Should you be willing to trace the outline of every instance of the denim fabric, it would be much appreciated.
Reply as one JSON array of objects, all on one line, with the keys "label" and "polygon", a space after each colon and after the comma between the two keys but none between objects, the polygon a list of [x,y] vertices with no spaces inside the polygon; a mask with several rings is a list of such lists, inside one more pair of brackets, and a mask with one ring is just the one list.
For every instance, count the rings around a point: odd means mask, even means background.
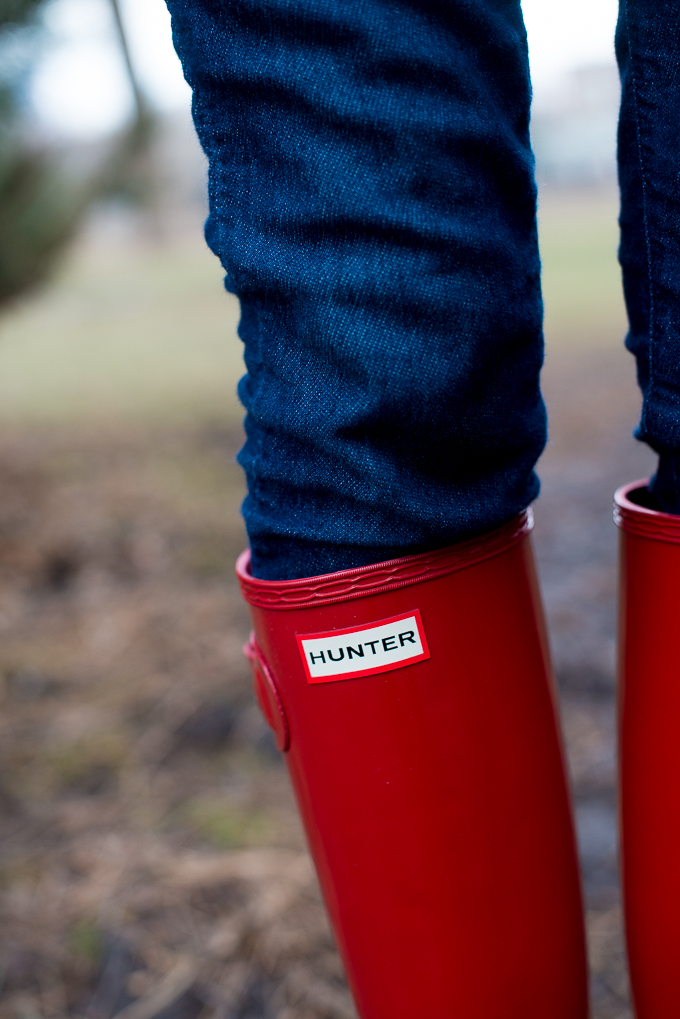
[{"label": "denim fabric", "polygon": [[636,436],[661,453],[658,472],[650,485],[661,509],[680,513],[680,145],[678,139],[680,100],[680,0],[621,0],[616,45],[622,84],[622,102],[619,129],[619,174],[621,193],[621,239],[620,256],[630,328],[626,344],[636,357],[639,383],[643,394],[642,416]]},{"label": "denim fabric", "polygon": [[246,413],[247,441],[239,457],[249,481],[244,513],[257,577],[282,579],[334,571],[453,543],[499,525],[528,505],[539,492],[533,467],[545,444],[545,415],[538,382],[543,350],[533,168],[528,131],[530,96],[526,40],[519,0],[168,0],[176,46],[193,92],[195,124],[209,160],[210,213],[205,236],[226,270],[226,287],[240,298],[247,373],[238,388]]}]

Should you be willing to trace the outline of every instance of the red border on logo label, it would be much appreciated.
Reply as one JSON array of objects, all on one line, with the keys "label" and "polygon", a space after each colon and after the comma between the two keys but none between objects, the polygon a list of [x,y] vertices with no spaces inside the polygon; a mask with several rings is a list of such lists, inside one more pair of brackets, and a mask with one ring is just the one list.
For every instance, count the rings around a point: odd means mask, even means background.
[{"label": "red border on logo label", "polygon": [[[360,626],[355,625],[350,627],[313,633],[296,634],[296,639],[302,660],[307,682],[311,684],[316,684],[361,678],[405,667],[427,659],[431,657],[425,634],[422,618],[419,609],[414,609],[395,616],[368,622]],[[373,629],[377,627],[394,623],[415,617],[422,648],[422,652],[413,657],[373,667],[368,669],[324,676],[311,676],[302,641],[327,637],[336,637],[348,634],[359,634]]]}]

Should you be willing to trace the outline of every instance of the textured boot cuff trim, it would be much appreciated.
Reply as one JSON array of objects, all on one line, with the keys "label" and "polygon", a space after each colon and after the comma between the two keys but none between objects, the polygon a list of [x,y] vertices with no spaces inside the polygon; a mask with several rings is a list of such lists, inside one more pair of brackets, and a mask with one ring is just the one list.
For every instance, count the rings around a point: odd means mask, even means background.
[{"label": "textured boot cuff trim", "polygon": [[530,532],[533,526],[533,515],[530,507],[506,524],[486,534],[443,549],[423,553],[320,576],[283,581],[270,581],[254,578],[250,573],[250,553],[247,549],[237,560],[236,569],[244,599],[252,605],[273,609],[282,609],[324,605],[358,598],[404,587],[467,568],[504,552],[518,543]]}]

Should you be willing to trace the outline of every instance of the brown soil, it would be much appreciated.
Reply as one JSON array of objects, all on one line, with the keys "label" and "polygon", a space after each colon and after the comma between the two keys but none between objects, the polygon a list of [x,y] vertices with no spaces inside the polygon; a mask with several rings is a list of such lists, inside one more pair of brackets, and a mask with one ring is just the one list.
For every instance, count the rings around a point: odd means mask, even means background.
[{"label": "brown soil", "polygon": [[85,1015],[93,1019],[209,1016],[351,1019],[354,1014],[303,843],[284,770],[252,699],[242,648],[249,624],[232,580],[233,560],[244,544],[237,510],[242,481],[232,459],[238,440],[230,433],[207,429],[181,433],[27,434],[6,438],[0,449],[0,610],[2,694],[3,836],[1,848],[4,989],[0,1017]]}]

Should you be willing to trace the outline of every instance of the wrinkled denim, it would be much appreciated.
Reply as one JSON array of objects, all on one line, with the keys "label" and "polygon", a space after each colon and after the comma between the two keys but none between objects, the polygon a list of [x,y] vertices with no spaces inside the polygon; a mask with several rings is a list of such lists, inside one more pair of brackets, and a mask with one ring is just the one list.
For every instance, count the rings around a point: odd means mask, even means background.
[{"label": "wrinkled denim", "polygon": [[636,435],[661,454],[658,471],[650,486],[662,510],[680,513],[680,144],[678,139],[680,100],[680,0],[621,0],[615,45],[622,83],[622,102],[619,129],[619,176],[621,192],[621,236],[620,257],[630,329],[625,345],[634,353],[643,400],[641,420]]},{"label": "wrinkled denim", "polygon": [[450,544],[502,524],[530,503],[539,491],[533,467],[545,444],[545,413],[538,385],[543,353],[533,165],[528,132],[530,97],[526,38],[518,0],[169,0],[175,44],[192,90],[195,125],[209,160],[210,213],[205,235],[226,271],[226,287],[240,298],[247,373],[238,390],[246,411],[247,441],[239,457],[249,481],[244,513],[256,576],[277,579],[329,572]]},{"label": "wrinkled denim", "polygon": [[[503,523],[531,502],[539,490],[533,467],[545,444],[545,413],[538,386],[542,358],[541,307],[532,158],[528,133],[530,94],[526,40],[518,0],[169,0],[175,43],[193,92],[195,124],[209,160],[210,213],[205,236],[226,270],[226,287],[240,298],[247,373],[238,390],[246,411],[246,443],[239,456],[249,481],[244,513],[257,577],[279,579],[329,572],[454,543]],[[677,227],[680,150],[673,111],[680,109],[679,0],[621,0],[616,44],[623,89],[619,136],[619,168],[622,200],[620,253],[630,325],[627,346],[636,356],[644,404],[637,436],[662,454],[652,490],[662,509],[680,512],[680,232]]]}]

